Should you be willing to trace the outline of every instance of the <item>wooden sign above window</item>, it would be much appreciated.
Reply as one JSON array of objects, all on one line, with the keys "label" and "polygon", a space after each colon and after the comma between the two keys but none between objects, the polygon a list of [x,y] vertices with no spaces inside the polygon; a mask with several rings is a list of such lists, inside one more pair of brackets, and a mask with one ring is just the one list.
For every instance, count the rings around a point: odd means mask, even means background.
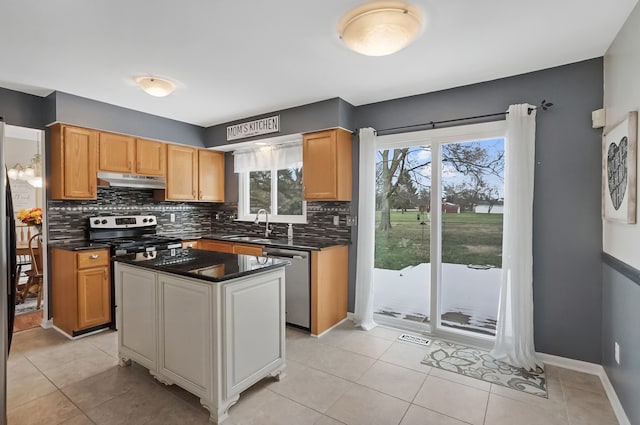
[{"label": "wooden sign above window", "polygon": [[274,116],[248,122],[227,126],[227,141],[235,140],[254,136],[279,132],[279,127],[280,115]]}]

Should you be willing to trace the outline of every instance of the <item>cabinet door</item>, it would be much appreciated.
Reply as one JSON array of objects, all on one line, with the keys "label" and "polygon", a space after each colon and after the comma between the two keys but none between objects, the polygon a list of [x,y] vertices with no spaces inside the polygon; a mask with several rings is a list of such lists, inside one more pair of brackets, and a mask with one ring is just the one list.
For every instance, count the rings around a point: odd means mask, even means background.
[{"label": "cabinet door", "polygon": [[126,173],[133,173],[134,169],[135,153],[134,149],[135,139],[132,137],[123,135],[101,132],[99,135],[99,170],[104,171]]},{"label": "cabinet door", "polygon": [[[207,395],[207,388],[210,380],[212,343],[212,333],[211,328],[214,321],[212,313],[211,284],[203,283],[158,273],[159,295],[159,353],[158,372],[189,391],[202,397]],[[188,305],[188,311],[184,308]]]},{"label": "cabinet door", "polygon": [[91,269],[79,270],[77,274],[78,294],[78,330],[86,329],[95,326],[107,323],[111,320],[110,285],[109,282],[109,267],[102,267]]},{"label": "cabinet door", "polygon": [[330,130],[304,135],[303,142],[303,192],[304,198],[309,200],[332,199],[337,199],[337,167],[336,152],[337,138],[335,130]]},{"label": "cabinet door", "polygon": [[136,166],[136,170],[137,174],[155,176],[164,176],[166,168],[166,144],[164,143],[140,139],[136,139],[136,157],[137,161]]},{"label": "cabinet door", "polygon": [[223,311],[224,345],[223,369],[226,373],[226,378],[223,382],[226,386],[226,393],[231,394],[244,390],[255,378],[259,372],[284,359],[284,322],[285,318],[284,293],[284,271],[281,269],[273,273],[261,274],[222,286],[224,307]]},{"label": "cabinet door", "polygon": [[199,199],[205,201],[220,202],[224,202],[224,153],[208,150],[199,150]]},{"label": "cabinet door", "polygon": [[98,132],[91,130],[80,128],[64,126],[63,131],[62,144],[63,190],[65,199],[97,199],[96,181],[97,165],[97,148]]},{"label": "cabinet door", "polygon": [[158,324],[157,309],[157,273],[127,266],[117,263],[116,270],[117,325],[120,351],[122,356],[129,356],[137,362],[151,370],[155,370],[157,362],[157,328]]},{"label": "cabinet door", "polygon": [[226,242],[222,242],[210,240],[200,240],[198,244],[198,249],[213,251],[229,253],[233,253],[233,247],[234,247],[233,243]]},{"label": "cabinet door", "polygon": [[198,176],[198,149],[177,145],[167,145],[167,165],[166,188],[166,199],[171,200],[197,200]]}]

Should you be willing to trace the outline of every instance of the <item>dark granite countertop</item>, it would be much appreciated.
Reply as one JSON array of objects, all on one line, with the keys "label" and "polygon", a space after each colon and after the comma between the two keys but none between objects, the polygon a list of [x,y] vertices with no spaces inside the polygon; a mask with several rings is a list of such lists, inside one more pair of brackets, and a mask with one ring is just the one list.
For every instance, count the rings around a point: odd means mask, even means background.
[{"label": "dark granite countertop", "polygon": [[194,249],[174,249],[147,253],[122,255],[115,257],[114,261],[125,263],[153,270],[166,272],[193,278],[217,282],[224,281],[282,267],[289,264],[288,260],[217,252]]},{"label": "dark granite countertop", "polygon": [[270,247],[296,249],[308,251],[315,251],[335,246],[348,245],[348,243],[327,239],[296,237],[290,240],[285,237],[271,238],[267,239],[262,236],[255,235],[253,236],[240,236],[236,238],[229,238],[234,235],[214,234],[211,234],[200,237],[200,239],[207,239],[223,241],[235,243],[244,243]]},{"label": "dark granite countertop", "polygon": [[57,241],[51,242],[47,245],[52,248],[57,248],[72,251],[77,251],[99,249],[107,249],[111,247],[107,244],[88,241],[78,240],[72,241]]}]

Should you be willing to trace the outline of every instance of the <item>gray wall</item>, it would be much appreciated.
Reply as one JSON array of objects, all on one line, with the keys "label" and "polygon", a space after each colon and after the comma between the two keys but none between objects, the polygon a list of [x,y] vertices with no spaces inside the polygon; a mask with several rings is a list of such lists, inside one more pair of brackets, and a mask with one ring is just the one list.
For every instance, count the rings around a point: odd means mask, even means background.
[{"label": "gray wall", "polygon": [[[505,111],[510,104],[527,102],[538,106],[544,98],[556,105],[548,112],[538,112],[536,138],[536,159],[534,205],[534,302],[535,342],[537,351],[590,362],[601,363],[601,263],[602,225],[600,215],[601,132],[591,128],[591,112],[603,106],[603,59],[598,58],[574,64],[473,85],[357,107],[355,113],[355,126],[380,129]],[[353,312],[354,288],[352,284],[349,295],[349,309]],[[352,209],[357,210],[357,199],[353,200]]]},{"label": "gray wall", "polygon": [[225,123],[207,128],[205,134],[205,147],[212,147],[226,145],[226,130],[227,126],[271,116],[280,115],[280,131],[276,133],[240,139],[229,143],[237,143],[284,135],[308,132],[330,128],[341,127],[348,129],[353,129],[353,111],[354,107],[339,97],[318,102],[259,115]]},{"label": "gray wall", "polygon": [[55,111],[52,116],[50,108],[48,112],[49,123],[55,121],[101,130],[110,131],[147,138],[193,146],[203,147],[205,129],[202,127],[125,108],[60,92],[54,92],[47,99],[48,104],[55,106]]},{"label": "gray wall", "polygon": [[44,129],[45,119],[45,103],[42,97],[27,94],[3,88],[0,88],[0,117],[3,117],[5,123],[12,125],[38,129]]},{"label": "gray wall", "polygon": [[[603,310],[602,336],[603,340],[603,356],[602,363],[614,387],[627,416],[631,424],[640,424],[640,404],[638,403],[640,391],[640,339],[640,330],[638,316],[638,311],[640,304],[640,271],[608,255],[603,253],[603,292],[602,296]],[[614,355],[614,341],[620,345],[620,366],[615,362]]]}]

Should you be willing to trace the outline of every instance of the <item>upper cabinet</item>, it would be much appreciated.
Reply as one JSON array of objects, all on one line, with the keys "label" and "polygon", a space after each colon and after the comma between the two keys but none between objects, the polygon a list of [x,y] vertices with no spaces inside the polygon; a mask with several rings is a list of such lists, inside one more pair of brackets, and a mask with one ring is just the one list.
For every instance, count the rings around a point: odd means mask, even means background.
[{"label": "upper cabinet", "polygon": [[303,191],[305,200],[318,201],[350,201],[352,197],[352,133],[342,129],[332,129],[324,131],[305,134],[303,138]]},{"label": "upper cabinet", "polygon": [[142,139],[136,139],[136,173],[141,175],[158,176],[164,176],[166,168],[166,154],[167,144],[160,142],[151,141]]},{"label": "upper cabinet", "polygon": [[50,182],[51,200],[84,200],[97,199],[97,171],[152,176],[166,176],[166,190],[156,190],[154,196],[159,200],[192,201],[224,202],[224,153],[215,151],[142,139],[124,135],[71,126],[64,124],[51,125],[51,178]]},{"label": "upper cabinet", "polygon": [[165,196],[167,200],[182,200],[193,201],[198,199],[198,149],[180,145],[167,145],[167,171]]},{"label": "upper cabinet", "polygon": [[164,176],[166,163],[166,144],[164,143],[135,138],[130,136],[103,132],[99,132],[99,170],[103,171],[154,176]]},{"label": "upper cabinet", "polygon": [[224,202],[224,153],[210,150],[199,150],[198,182],[199,188],[199,200],[214,202]]},{"label": "upper cabinet", "polygon": [[68,199],[73,200],[88,200],[97,199],[96,179],[98,156],[98,145],[99,135],[98,131],[61,124],[55,124],[50,129],[51,140],[50,181],[50,187],[51,199],[58,200]]},{"label": "upper cabinet", "polygon": [[99,171],[106,171],[124,173],[130,174],[135,173],[135,137],[103,132],[99,132]]},{"label": "upper cabinet", "polygon": [[200,149],[185,146],[168,144],[167,149],[167,163],[166,190],[156,191],[155,196],[157,200],[199,201],[218,202],[224,202],[224,153],[222,152]]}]

